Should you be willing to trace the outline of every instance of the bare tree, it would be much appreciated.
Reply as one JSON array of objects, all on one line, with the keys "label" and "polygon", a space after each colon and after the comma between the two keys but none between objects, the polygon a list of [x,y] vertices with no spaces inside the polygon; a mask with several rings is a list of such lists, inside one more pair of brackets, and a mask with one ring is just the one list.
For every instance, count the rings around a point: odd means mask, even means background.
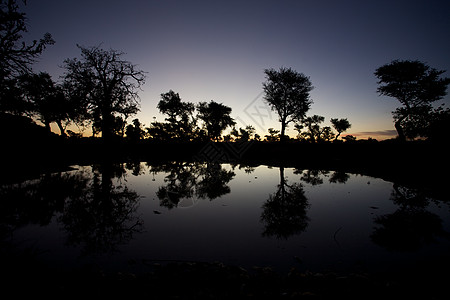
[{"label": "bare tree", "polygon": [[139,102],[138,91],[145,81],[145,73],[129,62],[121,58],[125,53],[114,50],[104,50],[97,46],[88,48],[77,45],[81,52],[81,61],[76,58],[64,60],[66,72],[64,76],[66,87],[70,87],[79,100],[82,107],[86,107],[90,114],[93,121],[99,122],[102,133],[102,137],[106,140],[110,140],[114,134],[114,122],[116,113],[128,116],[135,114],[139,111]]}]

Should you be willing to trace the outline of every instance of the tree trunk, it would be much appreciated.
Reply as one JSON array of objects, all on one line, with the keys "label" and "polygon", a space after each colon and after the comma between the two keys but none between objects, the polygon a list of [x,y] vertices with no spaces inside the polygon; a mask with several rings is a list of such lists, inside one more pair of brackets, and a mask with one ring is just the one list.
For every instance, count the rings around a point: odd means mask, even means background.
[{"label": "tree trunk", "polygon": [[403,142],[406,141],[406,137],[404,133],[404,131],[401,125],[401,122],[407,117],[402,117],[394,123],[395,128],[398,134],[398,140]]},{"label": "tree trunk", "polygon": [[282,121],[281,124],[280,140],[280,142],[284,142],[286,140],[285,138],[285,134],[286,122],[284,121]]},{"label": "tree trunk", "polygon": [[102,108],[101,112],[102,116],[101,125],[102,135],[102,139],[106,142],[112,141],[111,140],[113,136],[113,116],[110,108],[106,106]]},{"label": "tree trunk", "polygon": [[60,134],[63,138],[64,137],[68,136],[66,135],[64,127],[62,125],[61,121],[60,120],[56,121],[56,122],[58,126],[60,131]]},{"label": "tree trunk", "polygon": [[49,133],[53,132],[51,131],[50,122],[44,121],[44,123],[45,127],[48,132]]},{"label": "tree trunk", "polygon": [[338,132],[338,133],[335,138],[334,141],[337,141],[338,137],[340,136],[341,132]]}]

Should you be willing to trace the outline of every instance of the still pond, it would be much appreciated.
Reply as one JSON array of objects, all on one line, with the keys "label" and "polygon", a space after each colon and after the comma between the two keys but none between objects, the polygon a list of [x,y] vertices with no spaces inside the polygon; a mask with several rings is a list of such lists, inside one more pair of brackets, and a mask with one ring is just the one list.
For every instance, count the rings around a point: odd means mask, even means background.
[{"label": "still pond", "polygon": [[384,271],[409,265],[436,261],[450,253],[450,207],[448,202],[427,197],[420,190],[375,178],[354,174],[323,170],[304,170],[292,168],[203,163],[171,162],[157,165],[142,162],[85,166],[73,166],[68,171],[45,174],[30,180],[0,185],[1,245],[2,261],[13,262],[26,259],[59,270],[72,270],[92,264],[105,271],[145,272],[151,264],[175,261],[218,262],[247,268],[267,266],[283,272],[293,267],[303,270]]}]

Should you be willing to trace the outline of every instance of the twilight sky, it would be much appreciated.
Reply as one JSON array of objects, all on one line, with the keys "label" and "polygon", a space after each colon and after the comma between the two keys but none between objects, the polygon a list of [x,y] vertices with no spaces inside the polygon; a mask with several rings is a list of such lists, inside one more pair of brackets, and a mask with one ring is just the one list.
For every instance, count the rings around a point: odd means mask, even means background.
[{"label": "twilight sky", "polygon": [[[57,81],[64,70],[60,68],[66,58],[81,57],[76,44],[125,51],[125,58],[149,74],[141,92],[141,111],[137,116],[147,127],[153,120],[164,121],[156,107],[162,93],[172,90],[179,93],[183,101],[195,102],[212,100],[230,106],[238,127],[252,124],[263,137],[270,127],[281,129],[276,115],[262,101],[262,84],[265,80],[263,71],[267,68],[289,67],[308,76],[315,88],[310,95],[314,103],[307,115],[318,114],[325,117],[325,125],[330,125],[329,118],[347,118],[353,126],[347,133],[362,138],[372,137],[379,139],[390,138],[395,133],[391,113],[399,104],[397,100],[376,95],[377,81],[373,74],[376,68],[395,59],[420,60],[437,69],[447,70],[446,76],[450,78],[450,1],[434,0],[410,0],[406,1],[386,0],[369,1],[357,0],[326,1],[318,0],[239,0],[216,1],[132,0],[29,0],[23,11],[28,15],[29,39],[40,39],[46,31],[51,33],[56,43],[45,50],[34,70],[49,72]],[[296,132],[291,125],[286,134],[295,136]],[[450,106],[450,95],[444,98],[445,105]]]}]

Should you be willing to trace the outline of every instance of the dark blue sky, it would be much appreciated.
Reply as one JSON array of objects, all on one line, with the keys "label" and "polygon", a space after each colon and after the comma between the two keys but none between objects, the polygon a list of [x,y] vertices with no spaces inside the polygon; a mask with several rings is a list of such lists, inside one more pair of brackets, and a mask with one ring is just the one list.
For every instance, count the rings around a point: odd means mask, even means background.
[{"label": "dark blue sky", "polygon": [[[91,46],[100,45],[107,49],[112,48],[126,53],[125,58],[149,73],[141,94],[141,111],[137,116],[146,126],[154,119],[163,120],[156,107],[162,93],[172,90],[179,93],[183,100],[194,102],[215,100],[233,108],[232,116],[238,121],[237,127],[252,125],[264,136],[269,127],[280,128],[276,115],[265,107],[261,94],[265,68],[290,67],[310,77],[315,88],[311,95],[314,102],[308,115],[317,114],[325,116],[327,126],[330,118],[347,118],[353,126],[348,132],[362,138],[368,137],[385,138],[394,132],[391,111],[399,106],[397,100],[378,96],[376,80],[373,74],[376,68],[395,59],[419,59],[438,69],[448,70],[446,75],[450,77],[450,1],[435,0],[417,1],[322,1],[318,0],[238,1],[149,1],[127,0],[123,1],[77,0],[54,1],[48,0],[29,0],[26,9],[30,38],[40,38],[46,31],[51,33],[57,43],[45,51],[35,70],[48,71],[56,80],[63,71],[60,67],[66,58],[80,57],[76,44]],[[286,132],[292,136],[297,133],[291,128]],[[450,106],[450,99],[448,95],[443,102]]]}]

